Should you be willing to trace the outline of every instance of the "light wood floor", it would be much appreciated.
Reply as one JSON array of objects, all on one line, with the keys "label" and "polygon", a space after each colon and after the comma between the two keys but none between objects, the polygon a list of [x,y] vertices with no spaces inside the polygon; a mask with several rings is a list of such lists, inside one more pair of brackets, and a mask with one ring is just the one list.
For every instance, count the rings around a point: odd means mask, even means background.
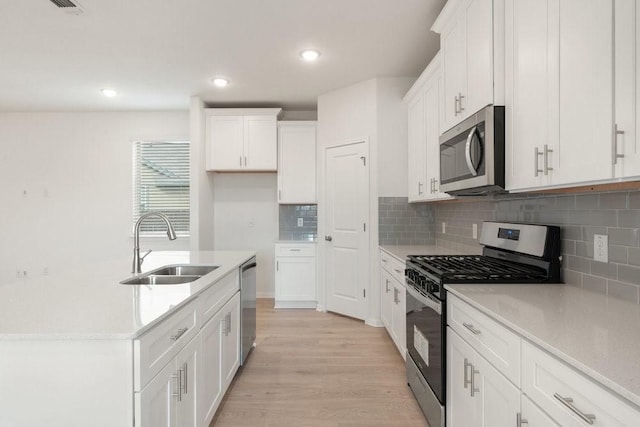
[{"label": "light wood floor", "polygon": [[406,383],[404,361],[384,329],[365,326],[363,322],[329,313],[320,313],[313,310],[273,310],[273,299],[258,300],[257,321],[257,347],[253,349],[246,364],[237,374],[211,425],[217,427],[267,426],[272,427],[294,426],[299,427],[321,426],[326,427],[368,426],[429,427]]}]

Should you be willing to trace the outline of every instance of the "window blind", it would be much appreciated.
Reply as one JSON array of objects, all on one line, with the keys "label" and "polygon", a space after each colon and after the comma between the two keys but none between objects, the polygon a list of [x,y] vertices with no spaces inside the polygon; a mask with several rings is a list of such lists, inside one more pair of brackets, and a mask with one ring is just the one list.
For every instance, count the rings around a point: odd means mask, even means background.
[{"label": "window blind", "polygon": [[[168,216],[178,234],[187,235],[190,229],[190,207],[189,186],[190,164],[190,141],[135,141],[133,146],[134,155],[133,200],[133,225],[140,216],[148,212],[155,211],[161,212]],[[160,219],[151,216],[141,224],[140,233],[149,235],[166,233],[166,224]]]}]

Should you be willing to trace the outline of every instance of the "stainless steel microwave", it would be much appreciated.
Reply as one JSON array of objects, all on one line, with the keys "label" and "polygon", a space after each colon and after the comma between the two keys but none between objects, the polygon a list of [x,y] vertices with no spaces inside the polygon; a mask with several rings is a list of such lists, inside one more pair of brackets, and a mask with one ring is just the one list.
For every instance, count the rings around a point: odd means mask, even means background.
[{"label": "stainless steel microwave", "polygon": [[440,138],[440,190],[456,196],[476,196],[505,191],[505,115],[504,106],[497,106],[489,105],[446,132]]}]

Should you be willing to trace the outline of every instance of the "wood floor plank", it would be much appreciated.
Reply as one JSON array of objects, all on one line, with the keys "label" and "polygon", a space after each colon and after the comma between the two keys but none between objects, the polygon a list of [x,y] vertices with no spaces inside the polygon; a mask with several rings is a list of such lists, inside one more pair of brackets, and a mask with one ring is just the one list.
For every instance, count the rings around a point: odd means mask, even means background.
[{"label": "wood floor plank", "polygon": [[429,427],[406,383],[404,362],[385,330],[364,325],[361,321],[329,313],[320,313],[313,310],[273,309],[273,299],[259,299],[258,303],[256,344],[245,365],[236,376],[210,427],[353,427],[366,426],[405,427],[409,426]]}]

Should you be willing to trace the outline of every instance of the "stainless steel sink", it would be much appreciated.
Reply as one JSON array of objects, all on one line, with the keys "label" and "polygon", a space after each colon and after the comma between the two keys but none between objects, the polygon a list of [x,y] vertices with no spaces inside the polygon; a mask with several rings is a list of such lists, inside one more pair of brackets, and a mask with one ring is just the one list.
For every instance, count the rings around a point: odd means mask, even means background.
[{"label": "stainless steel sink", "polygon": [[154,270],[149,273],[150,275],[175,276],[203,276],[213,271],[219,267],[217,266],[193,265],[174,265],[172,266],[167,266]]},{"label": "stainless steel sink", "polygon": [[202,276],[193,276],[183,275],[179,276],[157,275],[149,275],[145,276],[132,277],[119,283],[129,285],[165,285],[182,284],[192,282],[200,278]]},{"label": "stainless steel sink", "polygon": [[184,264],[182,265],[170,265],[161,267],[139,276],[129,278],[120,282],[121,284],[130,285],[169,285],[189,283],[194,281],[218,268],[218,266],[204,265],[194,265]]}]

